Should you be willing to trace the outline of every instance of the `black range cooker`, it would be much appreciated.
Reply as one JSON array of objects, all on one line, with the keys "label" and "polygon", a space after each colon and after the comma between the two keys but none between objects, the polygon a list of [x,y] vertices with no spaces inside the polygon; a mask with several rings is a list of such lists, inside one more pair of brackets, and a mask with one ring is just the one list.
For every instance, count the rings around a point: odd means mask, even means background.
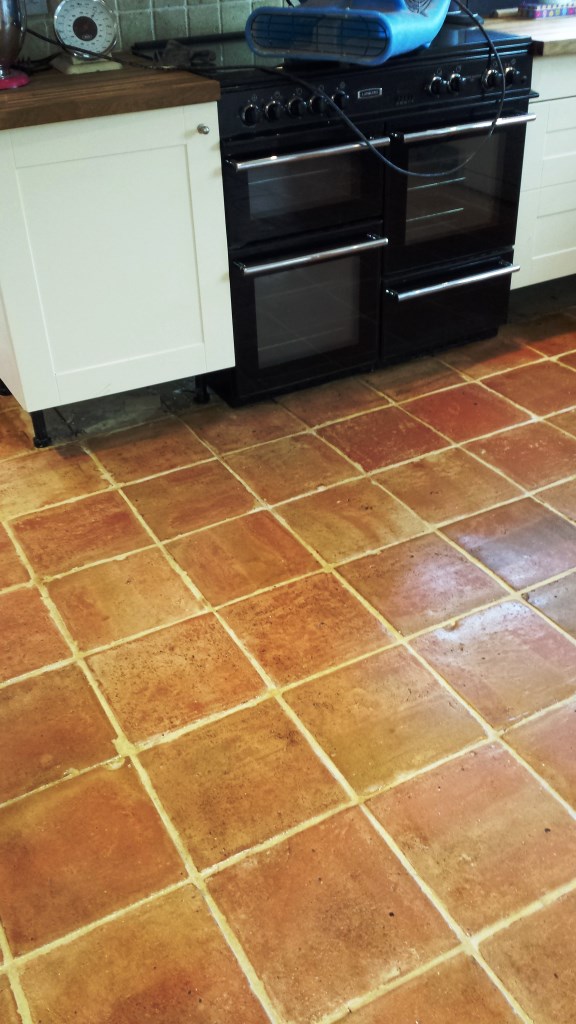
[{"label": "black range cooker", "polygon": [[221,84],[219,115],[236,361],[235,367],[210,376],[209,383],[232,405],[374,367],[443,346],[490,336],[506,321],[522,165],[531,77],[530,39],[493,34],[491,49],[478,29],[446,26],[430,46],[371,68],[323,62],[281,63],[254,57],[241,37],[206,37],[135,46],[135,52],[164,63],[187,64],[199,73],[215,75]]}]

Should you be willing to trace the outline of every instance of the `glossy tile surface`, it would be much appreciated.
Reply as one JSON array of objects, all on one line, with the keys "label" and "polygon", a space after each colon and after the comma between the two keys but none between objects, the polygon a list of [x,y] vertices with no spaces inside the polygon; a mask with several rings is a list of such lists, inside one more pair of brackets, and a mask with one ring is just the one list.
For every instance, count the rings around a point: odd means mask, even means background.
[{"label": "glossy tile surface", "polygon": [[564,704],[541,715],[529,722],[509,731],[506,735],[506,740],[539,774],[545,778],[562,797],[576,809],[576,699],[572,699]]},{"label": "glossy tile surface", "polygon": [[545,361],[492,377],[486,382],[488,387],[525,409],[538,415],[545,415],[571,407],[576,403],[576,372],[557,363]]},{"label": "glossy tile surface", "polygon": [[552,583],[544,585],[528,594],[528,600],[533,607],[537,608],[545,615],[576,639],[576,571]]},{"label": "glossy tile surface", "polygon": [[391,407],[372,412],[323,428],[320,432],[322,436],[364,470],[369,471],[407,460],[434,450],[445,447],[447,442],[439,434],[410,416],[400,408]]},{"label": "glossy tile surface", "polygon": [[576,438],[569,437],[546,422],[522,425],[489,438],[473,442],[467,446],[468,450],[527,489],[537,488],[572,475],[573,468],[576,458]]},{"label": "glossy tile surface", "polygon": [[526,415],[507,402],[493,395],[483,387],[477,384],[466,384],[430,396],[426,396],[407,403],[403,408],[455,442],[463,442],[477,436],[509,427],[526,419]]}]

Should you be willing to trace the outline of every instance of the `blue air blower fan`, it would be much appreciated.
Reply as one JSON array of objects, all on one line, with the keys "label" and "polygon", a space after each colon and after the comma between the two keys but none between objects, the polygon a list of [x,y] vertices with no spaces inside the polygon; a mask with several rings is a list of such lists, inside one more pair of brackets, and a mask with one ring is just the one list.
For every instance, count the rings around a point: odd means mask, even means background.
[{"label": "blue air blower fan", "polygon": [[341,0],[340,6],[337,0],[308,0],[300,6],[287,8],[263,7],[257,9],[249,16],[246,26],[246,38],[251,49],[259,55],[302,60],[326,60],[373,66],[381,64],[392,57],[430,44],[442,27],[451,0]]}]

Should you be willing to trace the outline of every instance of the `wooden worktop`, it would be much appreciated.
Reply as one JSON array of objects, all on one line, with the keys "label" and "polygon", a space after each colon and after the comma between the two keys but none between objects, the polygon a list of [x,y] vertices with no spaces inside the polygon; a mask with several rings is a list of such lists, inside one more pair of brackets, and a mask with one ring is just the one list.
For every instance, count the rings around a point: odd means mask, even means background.
[{"label": "wooden worktop", "polygon": [[0,91],[0,130],[42,124],[215,101],[220,97],[219,83],[191,73],[179,71],[153,71],[147,68],[125,67],[121,70],[66,75],[53,69],[33,75],[27,85],[20,88]]},{"label": "wooden worktop", "polygon": [[529,19],[515,17],[491,19],[485,20],[484,26],[488,31],[497,32],[508,32],[518,35],[533,37],[533,53],[538,56],[550,56],[566,54],[576,54],[576,16],[557,17]]}]

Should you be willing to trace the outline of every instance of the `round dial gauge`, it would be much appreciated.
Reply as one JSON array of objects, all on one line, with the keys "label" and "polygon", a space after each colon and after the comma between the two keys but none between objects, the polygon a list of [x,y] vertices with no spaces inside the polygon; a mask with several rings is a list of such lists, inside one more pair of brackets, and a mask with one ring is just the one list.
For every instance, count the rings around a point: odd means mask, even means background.
[{"label": "round dial gauge", "polygon": [[107,54],[111,51],[116,40],[117,26],[114,15],[102,0],[61,0],[54,14],[54,29],[57,39],[66,50],[77,56],[89,59]]}]

